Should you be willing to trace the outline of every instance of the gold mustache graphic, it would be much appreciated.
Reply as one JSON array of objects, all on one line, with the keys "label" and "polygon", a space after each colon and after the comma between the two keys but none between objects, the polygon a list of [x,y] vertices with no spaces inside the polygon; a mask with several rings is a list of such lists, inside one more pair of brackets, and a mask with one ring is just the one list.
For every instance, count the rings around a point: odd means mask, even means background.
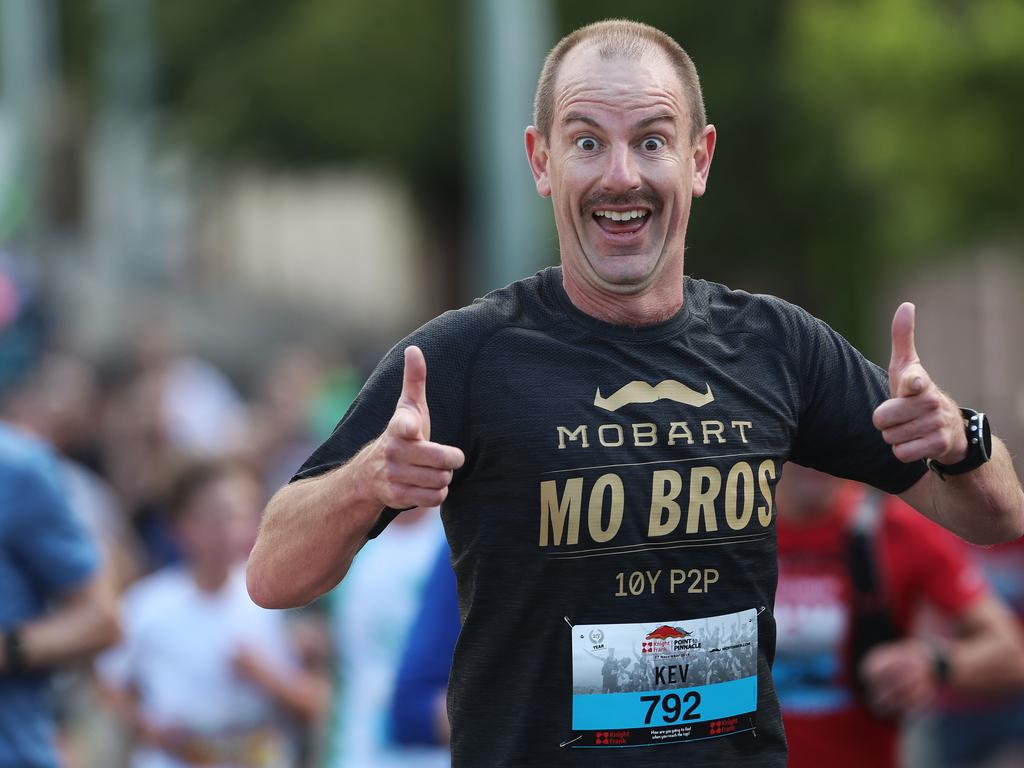
[{"label": "gold mustache graphic", "polygon": [[701,407],[713,401],[714,397],[709,384],[706,384],[706,392],[700,393],[677,381],[666,380],[654,386],[642,381],[632,381],[605,399],[598,388],[593,405],[612,412],[628,404],[652,403],[665,399],[696,407]]}]

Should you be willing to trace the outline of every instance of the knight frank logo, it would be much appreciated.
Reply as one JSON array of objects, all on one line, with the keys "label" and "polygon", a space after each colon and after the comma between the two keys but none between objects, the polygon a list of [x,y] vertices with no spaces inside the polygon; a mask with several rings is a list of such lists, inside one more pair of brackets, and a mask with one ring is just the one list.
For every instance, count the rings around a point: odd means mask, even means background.
[{"label": "knight frank logo", "polygon": [[692,633],[680,627],[674,627],[666,625],[662,625],[645,637],[641,644],[641,651],[642,655],[679,652],[687,650],[699,649],[701,645],[700,641],[692,637]]},{"label": "knight frank logo", "polygon": [[595,395],[594,406],[613,412],[626,405],[652,403],[665,399],[699,408],[713,401],[714,397],[709,384],[705,384],[706,391],[701,393],[675,380],[665,380],[654,387],[643,381],[633,381],[627,384],[608,397],[603,397],[599,387]]}]

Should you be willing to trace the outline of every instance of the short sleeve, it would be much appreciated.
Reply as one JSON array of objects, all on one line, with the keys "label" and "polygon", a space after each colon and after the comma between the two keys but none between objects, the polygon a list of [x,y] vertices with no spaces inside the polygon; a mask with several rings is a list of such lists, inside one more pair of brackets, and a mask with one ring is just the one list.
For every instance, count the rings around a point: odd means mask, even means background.
[{"label": "short sleeve", "polygon": [[16,527],[18,534],[11,538],[19,562],[31,575],[32,581],[41,587],[44,593],[54,595],[69,591],[85,583],[98,568],[99,560],[98,552],[84,525],[70,508],[56,460],[39,458],[19,473],[20,488],[17,495],[18,501],[8,512],[19,516]]},{"label": "short sleeve", "polygon": [[923,462],[904,463],[899,461],[872,422],[873,411],[889,397],[887,372],[869,361],[844,338],[826,324],[802,310],[790,305],[789,331],[798,369],[800,397],[798,430],[790,459],[795,462],[833,475],[866,483],[892,494],[901,493],[915,483],[927,470]]}]

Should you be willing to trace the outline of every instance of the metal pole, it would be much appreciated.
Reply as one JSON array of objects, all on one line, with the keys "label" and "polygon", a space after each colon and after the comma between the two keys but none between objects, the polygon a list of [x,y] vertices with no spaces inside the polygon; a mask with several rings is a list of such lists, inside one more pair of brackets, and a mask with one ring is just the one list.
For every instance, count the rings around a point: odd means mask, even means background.
[{"label": "metal pole", "polygon": [[538,198],[524,153],[523,131],[532,121],[533,96],[543,59],[552,44],[553,28],[550,0],[469,0],[469,52],[471,91],[469,115],[470,134],[471,248],[468,261],[469,281],[476,296],[528,275],[555,259],[549,202]]},{"label": "metal pole", "polygon": [[97,51],[99,94],[97,114],[88,149],[88,191],[89,245],[92,266],[79,293],[80,311],[90,318],[90,332],[96,336],[89,343],[101,343],[122,333],[123,313],[140,294],[141,288],[158,281],[160,237],[155,224],[154,152],[153,61],[150,0],[95,0],[99,31]]},{"label": "metal pole", "polygon": [[0,0],[0,246],[16,241],[22,242],[23,252],[31,255],[38,231],[40,186],[38,182],[44,148],[45,115],[49,82],[48,56],[49,52],[48,22],[52,21],[48,0]]}]

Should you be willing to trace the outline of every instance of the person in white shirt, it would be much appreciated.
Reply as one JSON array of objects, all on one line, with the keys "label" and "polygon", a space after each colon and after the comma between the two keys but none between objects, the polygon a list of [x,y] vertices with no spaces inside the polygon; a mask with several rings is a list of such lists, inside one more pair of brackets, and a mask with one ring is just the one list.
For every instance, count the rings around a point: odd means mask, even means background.
[{"label": "person in white shirt", "polygon": [[124,641],[98,660],[99,674],[116,709],[136,735],[131,768],[178,768],[189,765],[234,766],[282,766],[294,764],[285,714],[316,718],[326,702],[326,689],[301,669],[290,640],[283,612],[260,609],[248,598],[241,566],[255,536],[261,493],[259,478],[243,465],[227,461],[198,463],[182,473],[171,495],[169,506],[185,562],[159,571],[130,588],[122,601]]},{"label": "person in white shirt", "polygon": [[375,546],[363,549],[356,557],[345,582],[327,596],[332,635],[337,659],[337,683],[333,715],[328,731],[325,768],[449,768],[450,750],[441,746],[404,746],[397,743],[391,733],[390,704],[402,653],[408,639],[414,641],[417,628],[413,626],[423,594],[423,587],[445,533],[437,509],[420,508],[404,512],[376,539]]}]

